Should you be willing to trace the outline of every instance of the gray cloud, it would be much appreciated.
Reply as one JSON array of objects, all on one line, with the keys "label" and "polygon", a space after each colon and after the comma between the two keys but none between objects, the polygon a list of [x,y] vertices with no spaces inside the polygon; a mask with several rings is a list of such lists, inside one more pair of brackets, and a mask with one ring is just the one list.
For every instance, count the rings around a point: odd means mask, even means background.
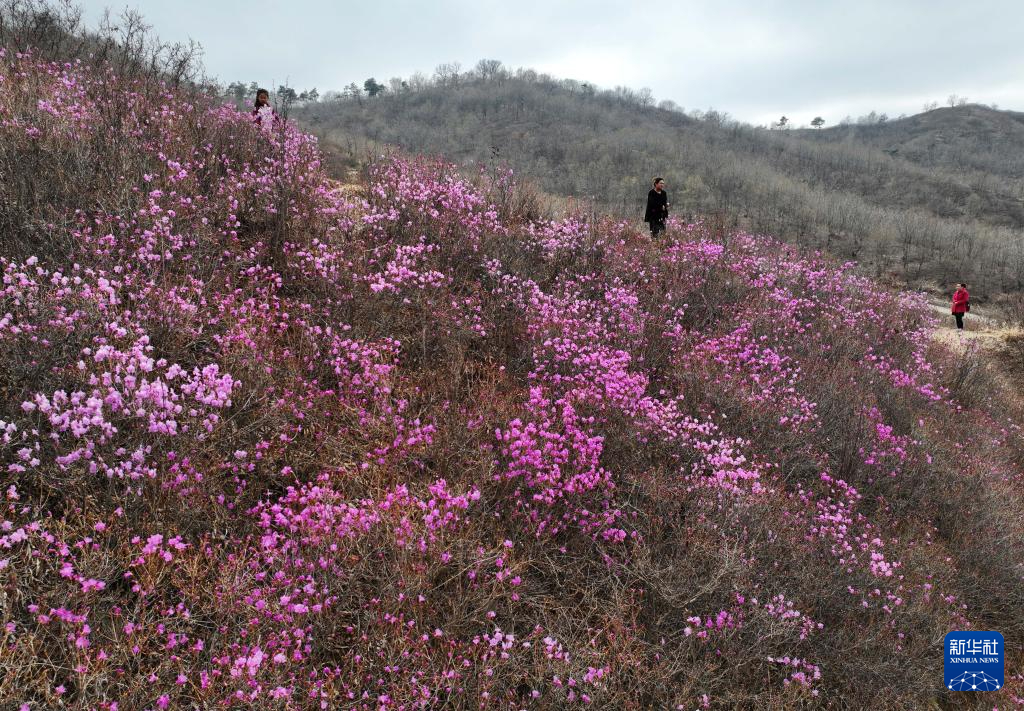
[{"label": "gray cloud", "polygon": [[[1024,67],[1020,38],[1024,27],[1024,6],[1016,0],[975,0],[969,3],[944,0],[861,0],[855,3],[801,0],[735,0],[642,3],[593,0],[504,2],[456,0],[370,2],[194,0],[138,0],[136,6],[165,40],[197,39],[204,46],[207,71],[224,82],[238,79],[272,85],[288,82],[299,88],[336,89],[371,76],[381,81],[419,71],[430,74],[438,63],[459,61],[467,68],[484,57],[607,86],[651,87],[658,99],[671,99],[688,108],[717,108],[743,120],[762,124],[784,113],[799,125],[820,114],[831,123],[874,110],[892,115],[919,111],[923,103],[954,93],[1005,108],[1024,109],[1024,86],[1017,81]],[[85,2],[88,17],[97,18],[105,3]]]}]

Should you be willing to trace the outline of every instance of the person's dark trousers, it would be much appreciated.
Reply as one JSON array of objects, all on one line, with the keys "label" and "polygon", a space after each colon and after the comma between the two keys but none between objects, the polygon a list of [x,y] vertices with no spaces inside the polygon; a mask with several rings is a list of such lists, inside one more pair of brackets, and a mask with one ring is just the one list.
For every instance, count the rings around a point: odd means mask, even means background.
[{"label": "person's dark trousers", "polygon": [[664,220],[652,220],[649,224],[652,237],[657,237],[657,235],[665,230],[665,225]]},{"label": "person's dark trousers", "polygon": [[954,313],[954,315],[958,329],[962,330],[964,329],[963,320],[963,313]]}]

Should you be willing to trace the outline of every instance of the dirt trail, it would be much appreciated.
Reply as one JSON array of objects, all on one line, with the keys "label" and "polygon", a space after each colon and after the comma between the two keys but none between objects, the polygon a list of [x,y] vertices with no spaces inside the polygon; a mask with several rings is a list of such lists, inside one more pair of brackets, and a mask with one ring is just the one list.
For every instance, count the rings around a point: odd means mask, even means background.
[{"label": "dirt trail", "polygon": [[1010,328],[1002,322],[975,311],[964,316],[964,330],[958,330],[948,304],[932,303],[932,307],[940,317],[940,323],[932,335],[932,339],[949,347],[954,353],[965,354],[976,348],[979,363],[997,386],[1010,410],[1011,415],[1017,422],[1024,422],[1024,394],[1018,385],[1021,375],[1010,371],[1005,354],[1007,336],[1024,335],[1021,329]]},{"label": "dirt trail", "polygon": [[964,330],[958,330],[948,304],[933,303],[930,305],[940,318],[940,323],[932,335],[934,339],[944,343],[955,349],[964,350],[973,343],[982,348],[998,348],[1006,336],[1016,332],[1006,327],[998,321],[975,310],[965,315],[964,320]]},{"label": "dirt trail", "polygon": [[[365,189],[363,185],[357,182],[344,182],[340,180],[332,178],[327,178],[326,181],[330,187],[329,191],[333,193],[339,193],[346,197],[363,197],[365,194]],[[350,180],[355,180],[350,174]]]}]

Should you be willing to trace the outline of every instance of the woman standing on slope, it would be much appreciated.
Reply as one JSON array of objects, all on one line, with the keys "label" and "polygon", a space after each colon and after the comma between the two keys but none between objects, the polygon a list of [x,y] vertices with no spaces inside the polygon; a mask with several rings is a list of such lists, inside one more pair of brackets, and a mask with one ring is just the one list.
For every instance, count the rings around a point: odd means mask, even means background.
[{"label": "woman standing on slope", "polygon": [[264,128],[271,128],[278,119],[276,112],[270,104],[268,91],[262,88],[257,90],[255,103],[252,113],[254,123]]},{"label": "woman standing on slope", "polygon": [[952,304],[952,313],[956,321],[957,329],[964,330],[963,319],[963,315],[969,311],[969,295],[965,283],[959,283],[957,288],[953,295]]},{"label": "woman standing on slope", "polygon": [[644,221],[649,223],[652,237],[656,237],[661,232],[665,230],[665,221],[668,215],[668,202],[667,193],[664,189],[664,180],[660,177],[654,177],[653,182],[653,188],[649,191]]}]

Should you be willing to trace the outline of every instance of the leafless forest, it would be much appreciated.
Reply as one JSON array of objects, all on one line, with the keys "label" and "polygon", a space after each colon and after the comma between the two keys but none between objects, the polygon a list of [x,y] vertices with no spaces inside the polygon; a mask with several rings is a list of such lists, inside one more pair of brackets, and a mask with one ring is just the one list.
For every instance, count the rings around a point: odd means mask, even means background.
[{"label": "leafless forest", "polygon": [[528,70],[508,71],[497,61],[482,61],[470,72],[444,64],[430,77],[419,75],[382,84],[372,80],[297,106],[296,117],[337,150],[357,156],[390,143],[411,151],[439,153],[467,165],[506,163],[553,196],[571,197],[596,210],[640,217],[650,175],[665,175],[676,214],[716,214],[751,229],[858,261],[868,274],[942,292],[953,281],[966,280],[980,299],[1024,290],[1024,114],[950,101],[957,104],[893,120],[875,114],[821,129],[756,128],[733,120],[719,110],[687,111],[670,100],[656,104],[648,90],[599,90],[584,82],[557,79]]}]

